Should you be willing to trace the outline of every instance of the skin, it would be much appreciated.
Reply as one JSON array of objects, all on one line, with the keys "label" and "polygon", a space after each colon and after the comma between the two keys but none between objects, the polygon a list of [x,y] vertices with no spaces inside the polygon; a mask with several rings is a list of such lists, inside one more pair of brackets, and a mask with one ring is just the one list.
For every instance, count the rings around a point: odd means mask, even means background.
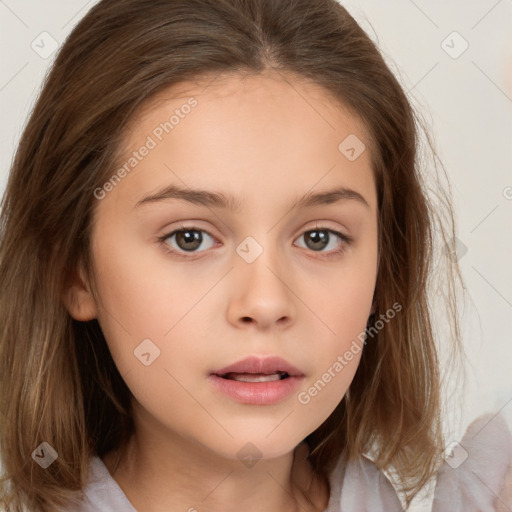
[{"label": "skin", "polygon": [[[372,307],[377,271],[377,197],[370,161],[369,138],[363,123],[316,85],[294,78],[269,73],[256,76],[231,76],[207,85],[192,82],[160,93],[126,126],[126,158],[141,146],[156,127],[193,95],[199,104],[107,195],[97,202],[91,240],[96,296],[82,268],[69,292],[68,309],[76,320],[98,319],[115,362],[132,393],[136,431],[125,453],[110,452],[103,458],[108,470],[136,509],[154,512],[195,511],[262,511],[325,510],[329,497],[328,483],[313,475],[303,440],[329,416],[345,394],[360,361],[360,352],[307,404],[299,403],[297,394],[310,388],[365,329]],[[298,391],[274,405],[244,405],[219,393],[206,381],[210,372],[249,356],[279,355],[301,370],[305,376]],[[139,199],[169,184],[234,194],[242,208],[237,212],[170,199],[135,207]],[[369,206],[350,200],[291,211],[291,202],[309,192],[326,191],[337,186],[346,186],[362,194]],[[187,252],[175,235],[160,243],[157,238],[181,228],[180,222],[203,230],[203,242],[195,252]],[[353,237],[349,245],[329,232],[329,243],[317,249],[306,234],[318,225]],[[349,161],[337,147],[351,133],[366,143],[367,149],[354,161]],[[160,356],[144,367],[133,351],[147,337],[160,349]],[[264,250],[250,265],[235,250],[250,235]],[[249,442],[258,448],[262,458],[249,468],[236,455]],[[182,255],[166,252],[166,246]],[[333,252],[344,246],[341,255]]]}]

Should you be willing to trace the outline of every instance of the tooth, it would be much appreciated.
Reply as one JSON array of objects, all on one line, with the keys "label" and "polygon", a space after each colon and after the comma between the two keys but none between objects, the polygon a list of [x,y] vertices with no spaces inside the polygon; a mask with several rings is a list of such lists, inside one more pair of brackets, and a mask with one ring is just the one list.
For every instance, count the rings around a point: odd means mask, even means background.
[{"label": "tooth", "polygon": [[244,382],[267,382],[280,380],[281,378],[280,374],[276,373],[267,375],[263,374],[233,374],[230,379]]}]

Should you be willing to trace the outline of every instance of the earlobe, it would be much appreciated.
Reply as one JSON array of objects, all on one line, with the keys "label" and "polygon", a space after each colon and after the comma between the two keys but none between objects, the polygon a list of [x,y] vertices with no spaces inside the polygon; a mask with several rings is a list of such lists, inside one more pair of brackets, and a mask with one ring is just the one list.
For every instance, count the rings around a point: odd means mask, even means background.
[{"label": "earlobe", "polygon": [[90,287],[81,266],[69,277],[67,286],[62,295],[62,300],[67,310],[74,319],[80,321],[88,321],[97,318],[97,309],[95,300],[90,290]]}]

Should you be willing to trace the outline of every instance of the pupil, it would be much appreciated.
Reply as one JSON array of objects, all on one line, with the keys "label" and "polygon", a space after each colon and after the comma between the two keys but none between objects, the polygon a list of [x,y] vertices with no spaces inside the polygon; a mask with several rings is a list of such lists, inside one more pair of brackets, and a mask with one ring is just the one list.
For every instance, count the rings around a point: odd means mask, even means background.
[{"label": "pupil", "polygon": [[315,249],[321,249],[325,247],[328,243],[329,239],[329,234],[324,231],[314,230],[307,233],[306,238],[313,242],[310,248]]},{"label": "pupil", "polygon": [[194,250],[198,248],[201,244],[202,240],[202,236],[200,232],[192,230],[188,230],[186,231],[180,231],[176,233],[176,240],[181,249],[186,250]]}]

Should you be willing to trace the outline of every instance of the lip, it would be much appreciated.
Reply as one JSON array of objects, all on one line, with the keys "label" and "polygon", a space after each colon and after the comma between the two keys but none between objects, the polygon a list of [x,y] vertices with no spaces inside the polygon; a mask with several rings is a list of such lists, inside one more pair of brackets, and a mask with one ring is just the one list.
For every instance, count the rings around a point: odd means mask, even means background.
[{"label": "lip", "polygon": [[[213,388],[228,397],[240,403],[256,405],[269,405],[274,404],[286,398],[298,388],[305,377],[302,372],[285,360],[279,357],[274,356],[265,358],[249,357],[213,372],[209,375],[208,379]],[[283,371],[288,377],[279,380],[262,382],[247,382],[223,378],[222,375],[233,373],[270,374]]]},{"label": "lip", "polygon": [[246,358],[226,367],[213,371],[212,374],[220,376],[229,373],[273,373],[279,371],[284,372],[293,377],[304,377],[303,373],[283,358],[275,356],[260,358],[253,356]]}]

